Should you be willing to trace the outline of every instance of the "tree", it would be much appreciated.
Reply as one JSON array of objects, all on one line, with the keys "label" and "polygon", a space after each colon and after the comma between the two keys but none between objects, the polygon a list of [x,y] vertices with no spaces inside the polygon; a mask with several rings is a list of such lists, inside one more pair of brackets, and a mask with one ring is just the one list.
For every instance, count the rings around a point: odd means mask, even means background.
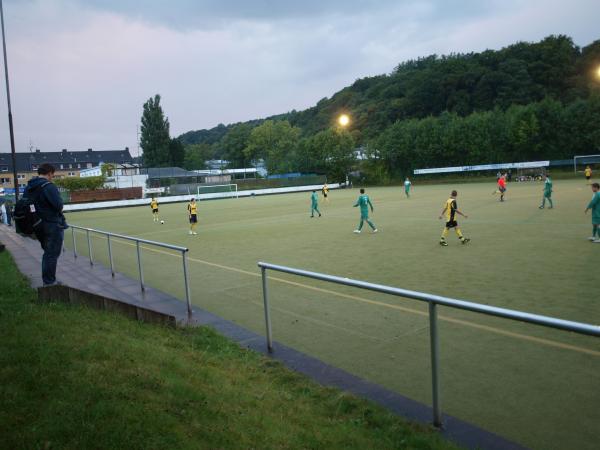
[{"label": "tree", "polygon": [[143,161],[145,166],[150,167],[164,167],[169,165],[170,161],[169,147],[170,143],[169,130],[169,121],[164,116],[160,101],[161,97],[157,94],[154,98],[150,98],[143,106],[143,114],[141,120],[141,140],[140,144],[143,151]]},{"label": "tree", "polygon": [[331,128],[320,132],[310,139],[308,146],[308,150],[313,166],[313,170],[320,172],[325,172],[329,181],[344,181],[346,176],[351,170],[356,161],[356,158],[354,153],[355,143],[351,133],[343,129]]},{"label": "tree", "polygon": [[168,150],[169,154],[169,165],[173,167],[182,167],[184,163],[185,153],[185,149],[183,145],[179,139],[173,138],[175,139],[170,139],[169,144]]},{"label": "tree", "polygon": [[213,158],[214,149],[210,145],[203,143],[205,144],[194,144],[185,146],[185,155],[184,160],[183,167],[188,170],[197,170],[204,169],[206,166],[205,162]]},{"label": "tree", "polygon": [[243,168],[247,166],[248,160],[244,152],[246,146],[252,130],[251,124],[243,123],[234,126],[222,139],[218,147],[221,154],[222,158],[227,160],[232,168]]},{"label": "tree", "polygon": [[288,172],[294,169],[293,165],[294,157],[300,137],[300,128],[291,126],[288,121],[279,121],[267,120],[262,124],[253,129],[248,140],[248,145],[244,150],[247,160],[254,161],[261,158],[265,160],[268,173],[283,173]]}]

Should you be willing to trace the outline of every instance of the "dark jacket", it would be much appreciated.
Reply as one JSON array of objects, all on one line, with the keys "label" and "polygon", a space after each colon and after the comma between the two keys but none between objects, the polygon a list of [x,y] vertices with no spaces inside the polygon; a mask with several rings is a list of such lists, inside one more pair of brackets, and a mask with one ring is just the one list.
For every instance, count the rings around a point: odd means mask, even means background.
[{"label": "dark jacket", "polygon": [[[53,183],[49,183],[38,191],[36,191],[33,195],[38,197],[34,202],[38,216],[45,222],[57,223],[61,225],[65,225],[65,220],[62,212],[63,208],[63,201],[57,188]],[[38,188],[49,180],[41,177],[34,177],[29,181],[25,191],[26,196],[32,189]]]}]

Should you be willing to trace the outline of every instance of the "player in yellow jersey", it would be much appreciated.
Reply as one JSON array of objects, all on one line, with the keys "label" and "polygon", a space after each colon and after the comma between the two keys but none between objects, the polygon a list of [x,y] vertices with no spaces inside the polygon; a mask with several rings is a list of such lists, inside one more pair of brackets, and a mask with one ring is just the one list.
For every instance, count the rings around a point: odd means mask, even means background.
[{"label": "player in yellow jersey", "polygon": [[324,199],[325,202],[328,203],[329,203],[328,195],[329,191],[329,187],[328,186],[326,182],[322,188],[322,192]]},{"label": "player in yellow jersey", "polygon": [[155,222],[159,222],[159,215],[158,202],[155,197],[152,197],[151,203],[150,204],[152,211],[153,217],[153,221]]},{"label": "player in yellow jersey", "polygon": [[190,228],[189,233],[191,235],[196,235],[197,233],[195,230],[197,223],[197,206],[195,198],[192,198],[187,206],[188,215],[190,224]]},{"label": "player in yellow jersey", "polygon": [[447,200],[439,218],[441,220],[445,214],[446,222],[440,241],[440,245],[444,246],[448,246],[446,239],[450,228],[454,228],[457,235],[462,244],[469,243],[470,239],[463,236],[456,220],[456,216],[457,214],[467,218],[469,217],[462,213],[458,208],[456,200],[457,195],[457,191],[453,190],[451,193],[451,197]]},{"label": "player in yellow jersey", "polygon": [[585,169],[584,171],[586,179],[589,182],[591,178],[592,174],[592,170],[590,166],[588,164]]}]

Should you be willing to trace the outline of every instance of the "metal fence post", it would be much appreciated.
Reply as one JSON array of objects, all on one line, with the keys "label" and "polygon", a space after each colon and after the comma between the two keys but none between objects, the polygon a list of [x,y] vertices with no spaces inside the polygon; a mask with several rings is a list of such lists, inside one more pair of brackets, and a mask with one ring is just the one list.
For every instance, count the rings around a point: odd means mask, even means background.
[{"label": "metal fence post", "polygon": [[267,283],[266,268],[262,267],[261,269],[263,293],[264,307],[266,328],[267,344],[268,352],[273,353],[272,331],[270,315],[270,310],[268,300],[268,288]]},{"label": "metal fence post", "polygon": [[190,290],[189,282],[188,278],[187,257],[187,251],[182,250],[183,272],[184,277],[185,289],[186,300],[187,304],[188,316],[192,316],[192,310]]},{"label": "metal fence post", "polygon": [[442,417],[439,393],[439,341],[437,319],[437,304],[429,300],[430,341],[431,355],[432,383],[433,415],[433,425],[438,428],[442,428]]},{"label": "metal fence post", "polygon": [[72,233],[73,250],[73,254],[74,258],[77,258],[76,243],[75,236],[75,232],[73,227],[71,227]]},{"label": "metal fence post", "polygon": [[144,283],[142,265],[140,249],[140,242],[136,240],[137,257],[140,281],[141,290],[143,291],[145,290]]},{"label": "metal fence post", "polygon": [[91,265],[93,266],[92,247],[91,248],[90,232],[88,228],[86,231],[87,237],[88,249],[90,264]]},{"label": "metal fence post", "polygon": [[111,239],[110,240],[111,235],[107,233],[108,253],[110,265],[111,275],[113,278],[115,275],[113,260],[112,252],[112,248]]}]

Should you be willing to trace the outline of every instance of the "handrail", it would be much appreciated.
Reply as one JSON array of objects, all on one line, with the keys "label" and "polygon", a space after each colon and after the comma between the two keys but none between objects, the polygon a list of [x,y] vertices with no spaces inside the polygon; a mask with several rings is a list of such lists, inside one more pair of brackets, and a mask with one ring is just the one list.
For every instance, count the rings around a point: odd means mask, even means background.
[{"label": "handrail", "polygon": [[440,398],[439,367],[439,341],[437,325],[437,305],[445,306],[542,326],[596,337],[600,337],[600,326],[566,320],[514,310],[486,305],[473,302],[404,289],[336,276],[330,275],[263,262],[257,262],[261,270],[268,352],[273,352],[273,344],[266,270],[272,270],[324,281],[421,301],[427,302],[429,306],[430,338],[432,379],[433,409],[433,424],[437,427],[442,427],[442,416]]},{"label": "handrail", "polygon": [[90,265],[94,265],[90,233],[94,233],[106,236],[107,240],[109,261],[112,278],[115,276],[111,237],[135,242],[138,266],[138,270],[141,290],[145,291],[142,261],[140,244],[150,245],[169,249],[181,252],[185,287],[185,291],[188,315],[192,316],[191,298],[187,262],[187,255],[189,248],[145,239],[84,227],[69,224],[72,234],[73,254],[74,258],[78,258],[75,236],[75,229],[85,231],[87,238],[87,242]]}]

